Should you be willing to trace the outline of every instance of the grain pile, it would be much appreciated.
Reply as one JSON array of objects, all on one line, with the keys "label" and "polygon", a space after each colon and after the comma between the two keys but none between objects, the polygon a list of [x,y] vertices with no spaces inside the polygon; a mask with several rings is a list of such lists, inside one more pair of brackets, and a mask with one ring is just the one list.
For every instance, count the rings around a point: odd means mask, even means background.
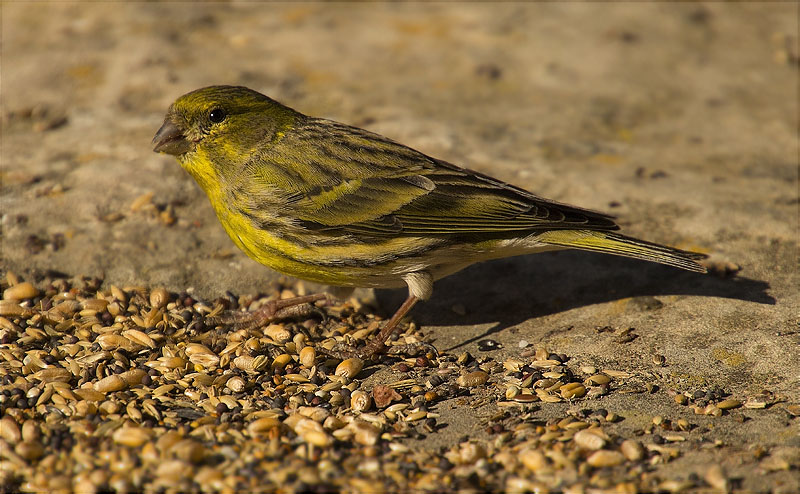
[{"label": "grain pile", "polygon": [[[653,474],[653,467],[672,461],[704,433],[686,419],[670,420],[656,415],[638,437],[620,437],[612,429],[622,416],[597,406],[599,398],[614,393],[653,391],[650,385],[627,371],[601,369],[523,342],[515,355],[500,362],[486,356],[429,354],[406,358],[385,356],[379,363],[327,358],[323,350],[341,342],[360,343],[380,327],[380,319],[357,301],[309,308],[310,319],[277,322],[251,330],[207,326],[206,319],[226,311],[258,308],[265,300],[292,297],[298,287],[274,286],[267,299],[227,295],[209,303],[159,288],[126,287],[102,289],[100,279],[48,277],[32,284],[6,272],[0,309],[0,491],[98,492],[103,491],[187,492],[194,491],[340,491],[366,492],[464,489],[551,492],[731,491],[735,486],[721,467],[710,468],[705,475],[676,479]],[[800,410],[766,391],[740,400],[715,390],[670,391],[677,407],[693,407],[695,414],[717,418],[740,407],[757,410],[779,405],[793,418]],[[410,446],[447,427],[436,409],[444,404],[485,409],[482,439],[466,437],[449,447],[435,450]],[[798,469],[798,459],[764,453],[758,458],[764,471]],[[370,367],[390,367],[392,379],[382,383],[365,383]],[[545,406],[569,404],[559,416],[543,419],[535,413]],[[394,344],[416,343],[421,340],[412,322]],[[492,349],[491,340],[478,347]]]}]

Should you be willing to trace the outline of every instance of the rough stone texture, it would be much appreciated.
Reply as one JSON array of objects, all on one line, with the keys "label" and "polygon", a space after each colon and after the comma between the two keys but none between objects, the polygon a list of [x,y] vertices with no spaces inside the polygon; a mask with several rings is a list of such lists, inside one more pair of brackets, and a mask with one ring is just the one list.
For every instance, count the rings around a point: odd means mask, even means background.
[{"label": "rough stone texture", "polygon": [[[433,300],[415,309],[415,319],[443,351],[478,353],[476,342],[488,336],[504,345],[502,352],[515,355],[520,338],[599,367],[651,373],[662,392],[625,395],[591,405],[629,413],[621,426],[633,432],[655,414],[698,421],[687,408],[676,407],[664,390],[719,387],[741,398],[764,388],[800,401],[798,238],[798,4],[631,4],[243,5],[3,3],[2,10],[2,268],[34,282],[45,270],[103,276],[107,283],[160,286],[212,298],[226,292],[257,292],[277,275],[249,260],[230,243],[200,190],[171,158],[152,154],[150,141],[171,101],[192,88],[221,83],[248,85],[306,113],[366,127],[443,159],[490,174],[550,198],[616,214],[628,234],[685,248],[697,249],[743,266],[735,279],[696,275],[647,263],[579,252],[549,253],[477,265],[438,283]],[[800,448],[797,419],[773,409],[738,412],[748,420],[714,419],[723,448],[692,453],[659,468],[679,476],[723,460],[745,488],[799,489],[792,472],[765,473],[752,466],[751,446]],[[425,443],[436,446],[476,432],[473,415],[454,406],[441,419],[451,425]],[[168,226],[146,210],[132,211],[129,205],[148,192],[156,208],[173,210],[177,223]],[[619,344],[613,332],[596,332],[602,327],[635,328],[636,340]],[[405,294],[397,291],[377,294],[384,311],[390,314]],[[665,355],[665,367],[653,365],[651,355]]]}]

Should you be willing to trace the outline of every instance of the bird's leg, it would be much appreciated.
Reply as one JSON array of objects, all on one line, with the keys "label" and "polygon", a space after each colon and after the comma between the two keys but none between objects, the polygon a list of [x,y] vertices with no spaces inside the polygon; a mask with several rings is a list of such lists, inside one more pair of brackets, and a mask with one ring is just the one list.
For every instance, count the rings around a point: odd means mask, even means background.
[{"label": "bird's leg", "polygon": [[283,299],[272,300],[253,312],[231,311],[226,311],[217,316],[206,317],[205,322],[210,325],[231,324],[236,330],[243,329],[252,329],[277,320],[310,316],[315,312],[314,302],[324,300],[330,304],[331,298],[328,294],[323,293]]},{"label": "bird's leg", "polygon": [[339,359],[357,357],[363,360],[368,360],[377,355],[387,350],[385,343],[396,330],[399,323],[406,314],[407,314],[419,299],[413,295],[409,295],[406,300],[375,336],[362,348],[357,349],[346,345],[336,345],[332,350],[324,350],[324,353]]}]

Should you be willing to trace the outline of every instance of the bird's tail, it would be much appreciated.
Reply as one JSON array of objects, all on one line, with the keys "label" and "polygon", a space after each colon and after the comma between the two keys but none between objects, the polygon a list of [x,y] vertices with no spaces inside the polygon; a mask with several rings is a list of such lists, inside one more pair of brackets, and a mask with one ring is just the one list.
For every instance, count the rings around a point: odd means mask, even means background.
[{"label": "bird's tail", "polygon": [[708,270],[697,261],[708,257],[703,254],[681,250],[606,231],[578,230],[552,230],[538,236],[537,241],[565,247],[612,254],[660,263],[691,271],[704,273]]}]

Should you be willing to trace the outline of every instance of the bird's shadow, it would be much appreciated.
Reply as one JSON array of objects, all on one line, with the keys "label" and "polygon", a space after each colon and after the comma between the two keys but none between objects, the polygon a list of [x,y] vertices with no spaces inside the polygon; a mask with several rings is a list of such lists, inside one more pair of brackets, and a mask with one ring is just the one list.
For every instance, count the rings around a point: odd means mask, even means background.
[{"label": "bird's shadow", "polygon": [[[653,263],[592,253],[573,251],[560,251],[503,259],[477,264],[451,276],[436,282],[432,299],[415,307],[413,319],[419,324],[426,326],[478,325],[488,323],[496,323],[480,335],[459,343],[459,347],[516,325],[524,321],[565,311],[575,308],[627,298],[679,295],[726,298],[763,304],[774,305],[777,301],[766,292],[770,287],[768,282],[740,277],[722,278],[718,276],[688,272]],[[383,290],[376,293],[378,303],[388,312],[399,306],[407,294],[405,290]],[[452,310],[457,305],[463,306],[464,310]]]}]

